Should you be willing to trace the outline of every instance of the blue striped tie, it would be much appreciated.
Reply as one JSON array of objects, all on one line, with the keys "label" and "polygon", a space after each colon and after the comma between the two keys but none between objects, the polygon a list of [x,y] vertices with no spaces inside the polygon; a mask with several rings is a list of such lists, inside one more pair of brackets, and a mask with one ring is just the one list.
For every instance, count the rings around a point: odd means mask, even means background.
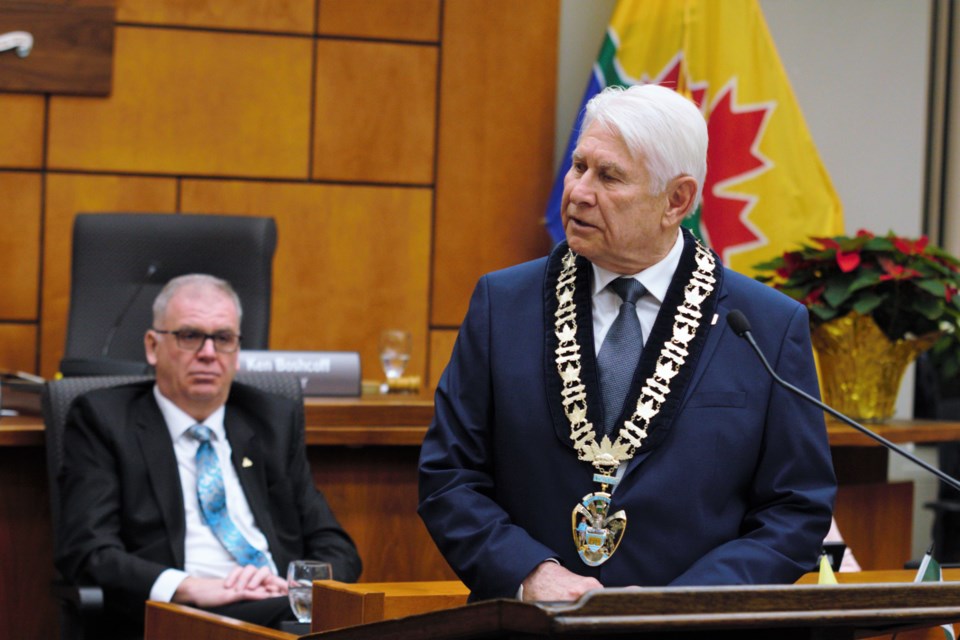
[{"label": "blue striped tie", "polygon": [[197,480],[197,492],[201,513],[204,521],[211,529],[224,547],[235,559],[240,566],[251,565],[259,567],[269,564],[265,554],[251,545],[237,528],[228,513],[223,479],[217,454],[211,443],[212,431],[207,426],[198,424],[188,429],[188,435],[200,442],[196,454]]},{"label": "blue striped tie", "polygon": [[616,431],[616,422],[621,412],[635,372],[643,347],[643,336],[636,310],[636,303],[646,292],[645,287],[638,281],[632,278],[618,278],[608,285],[622,300],[618,315],[612,324],[601,346],[597,361],[604,409],[603,434],[613,438]]}]

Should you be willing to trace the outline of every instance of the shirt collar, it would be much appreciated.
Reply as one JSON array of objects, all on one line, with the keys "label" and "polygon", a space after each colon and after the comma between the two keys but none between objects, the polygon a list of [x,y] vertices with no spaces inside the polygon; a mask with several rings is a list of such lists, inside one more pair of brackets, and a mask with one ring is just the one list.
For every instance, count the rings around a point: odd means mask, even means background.
[{"label": "shirt collar", "polygon": [[639,281],[645,286],[647,293],[653,296],[662,304],[680,260],[683,250],[684,243],[683,234],[678,231],[676,240],[672,248],[663,259],[640,272],[627,276],[610,271],[591,263],[593,271],[593,288],[592,295],[595,296],[604,290],[610,282],[619,277],[631,277]]},{"label": "shirt collar", "polygon": [[[153,388],[153,392],[172,439],[175,441],[184,435],[187,429],[199,423],[161,393],[156,383]],[[200,423],[210,428],[214,435],[214,440],[221,440],[225,439],[224,417],[225,413],[225,406],[221,405],[213,413]]]}]

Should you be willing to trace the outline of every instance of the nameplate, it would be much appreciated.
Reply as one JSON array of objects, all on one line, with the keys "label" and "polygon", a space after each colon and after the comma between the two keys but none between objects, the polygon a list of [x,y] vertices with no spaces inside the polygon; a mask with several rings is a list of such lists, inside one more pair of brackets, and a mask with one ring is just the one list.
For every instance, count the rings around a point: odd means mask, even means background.
[{"label": "nameplate", "polygon": [[240,350],[238,370],[253,372],[273,372],[294,374],[300,377],[305,396],[359,396],[361,392],[361,370],[359,353],[353,352],[283,351],[257,350]]}]

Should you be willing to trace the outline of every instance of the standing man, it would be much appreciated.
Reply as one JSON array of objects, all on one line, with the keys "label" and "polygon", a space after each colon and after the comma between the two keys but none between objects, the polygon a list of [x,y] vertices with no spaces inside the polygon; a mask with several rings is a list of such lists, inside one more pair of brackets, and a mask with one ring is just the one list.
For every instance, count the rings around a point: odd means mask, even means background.
[{"label": "standing man", "polygon": [[706,170],[707,128],[695,105],[668,88],[647,85],[605,90],[589,102],[564,187],[562,217],[567,239],[546,258],[483,276],[476,287],[450,361],[437,387],[435,417],[421,449],[419,512],[445,558],[478,599],[515,596],[538,601],[574,600],[588,590],[606,586],[705,585],[792,582],[814,565],[831,521],[835,482],[822,413],[774,385],[748,344],[727,328],[726,315],[737,308],[754,320],[754,336],[782,377],[817,395],[806,308],[776,291],[730,270],[679,225],[697,207]]},{"label": "standing man", "polygon": [[362,566],[355,547],[314,485],[306,456],[301,412],[290,400],[234,382],[240,341],[241,304],[230,284],[211,276],[195,274],[170,280],[153,304],[153,324],[144,337],[147,361],[156,368],[156,381],[91,392],[77,399],[68,417],[64,437],[65,459],[59,479],[62,509],[56,565],[67,579],[103,587],[107,619],[118,636],[143,634],[144,601],[154,600],[184,603],[260,624],[273,625],[291,617],[285,580],[281,576],[290,560],[307,558],[330,561],[337,580],[356,581]]}]

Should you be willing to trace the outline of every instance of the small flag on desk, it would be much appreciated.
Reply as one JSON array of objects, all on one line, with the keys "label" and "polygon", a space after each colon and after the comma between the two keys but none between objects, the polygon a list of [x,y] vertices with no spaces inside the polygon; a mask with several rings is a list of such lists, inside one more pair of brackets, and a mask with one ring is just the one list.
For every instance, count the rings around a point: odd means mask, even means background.
[{"label": "small flag on desk", "polygon": [[[940,564],[932,557],[932,549],[928,549],[922,560],[915,578],[914,582],[942,582],[942,572]],[[952,624],[946,624],[941,626],[947,640],[956,640],[954,629]]]},{"label": "small flag on desk", "polygon": [[829,558],[825,551],[821,555],[819,570],[818,584],[838,584],[838,582],[831,566]]}]

